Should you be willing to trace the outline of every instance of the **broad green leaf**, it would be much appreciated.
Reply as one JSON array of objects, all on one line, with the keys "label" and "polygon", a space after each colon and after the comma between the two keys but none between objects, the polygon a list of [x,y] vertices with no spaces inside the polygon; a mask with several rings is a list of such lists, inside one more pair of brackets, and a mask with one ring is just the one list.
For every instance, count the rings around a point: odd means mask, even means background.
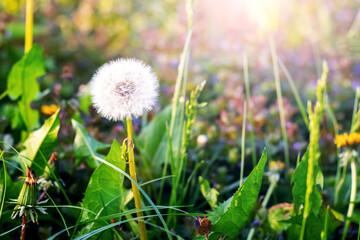
[{"label": "broad green leaf", "polygon": [[[116,170],[105,164],[101,164],[96,168],[91,177],[85,193],[85,196],[82,202],[83,207],[96,213],[99,216],[95,216],[86,211],[85,210],[82,216],[82,221],[90,220],[99,218],[99,217],[117,213],[122,210],[130,199],[126,197],[129,195],[129,191],[124,188],[123,185],[124,176]],[[125,171],[126,165],[126,160],[123,154],[121,145],[114,139],[110,150],[105,160],[110,163]],[[86,225],[86,233],[97,228],[104,226],[106,223],[100,221]],[[103,235],[102,238],[109,239]]]},{"label": "broad green leaf", "polygon": [[[1,218],[2,212],[6,197],[7,178],[6,166],[4,161],[0,161],[2,162],[2,169],[0,169],[0,220]],[[0,154],[0,160],[2,160],[3,155],[5,151],[2,151]]]},{"label": "broad green leaf", "polygon": [[209,237],[209,239],[216,239],[220,236],[226,235],[231,239],[236,239],[245,225],[250,215],[257,200],[261,186],[264,168],[267,161],[267,150],[265,149],[256,167],[252,171],[245,181],[237,191],[232,198],[231,203],[227,210],[221,215],[217,221],[213,223],[213,232]]},{"label": "broad green leaf", "polygon": [[[305,199],[306,187],[306,182],[308,166],[308,151],[306,151],[302,158],[293,175],[291,181],[293,185],[292,192],[293,197],[294,209],[295,214],[298,214],[299,209],[300,205],[304,204]],[[315,184],[315,186],[310,197],[310,201],[315,214],[317,214],[321,206],[321,195]],[[317,171],[316,175],[318,180],[317,182],[321,187],[322,183],[321,180],[323,180],[322,174],[319,166],[315,166],[315,171]]]},{"label": "broad green leaf", "polygon": [[30,104],[36,97],[39,91],[39,85],[36,78],[41,76],[45,74],[45,63],[43,54],[40,47],[35,44],[32,49],[17,62],[12,68],[9,74],[7,85],[8,93],[9,97],[14,100],[22,96],[18,104],[21,116],[28,130],[32,130],[38,126],[39,112],[31,109]]},{"label": "broad green leaf", "polygon": [[215,189],[210,187],[209,182],[205,179],[200,176],[199,175],[199,179],[200,189],[202,194],[209,204],[214,211],[216,210],[217,206],[218,191]]},{"label": "broad green leaf", "polygon": [[26,157],[21,157],[25,164],[30,166],[35,172],[37,176],[41,176],[43,174],[47,159],[44,161],[43,157],[48,158],[52,153],[57,142],[57,137],[60,126],[59,115],[59,110],[46,120],[41,128],[37,130],[30,133],[30,134],[24,143],[26,149],[20,152],[21,156],[22,155]]},{"label": "broad green leaf", "polygon": [[87,163],[90,167],[95,168],[99,165],[98,161],[96,161],[93,157],[94,155],[97,156],[101,157],[101,155],[97,153],[98,150],[107,148],[110,145],[102,143],[96,140],[91,138],[86,130],[82,124],[73,119],[72,118],[72,123],[73,127],[76,131],[76,133],[74,141],[74,148],[76,160],[76,165],[78,165],[83,157],[87,159]]}]

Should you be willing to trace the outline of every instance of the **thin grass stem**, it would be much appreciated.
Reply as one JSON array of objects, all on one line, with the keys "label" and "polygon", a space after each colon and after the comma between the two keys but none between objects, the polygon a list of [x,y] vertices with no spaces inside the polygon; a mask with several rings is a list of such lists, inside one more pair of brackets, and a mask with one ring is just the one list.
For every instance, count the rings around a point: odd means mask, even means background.
[{"label": "thin grass stem", "polygon": [[356,163],[354,157],[352,157],[351,162],[351,177],[352,175],[351,182],[352,182],[351,186],[351,190],[350,201],[347,214],[347,218],[341,239],[344,240],[346,239],[347,233],[348,227],[349,229],[350,222],[349,218],[351,218],[355,207],[355,202],[357,186],[357,180]]},{"label": "thin grass stem", "polygon": [[246,106],[246,102],[245,100],[244,105],[243,117],[242,132],[241,149],[241,158],[240,175],[240,188],[243,182],[244,168],[245,150],[245,140],[246,122],[246,117],[247,111]]},{"label": "thin grass stem", "polygon": [[254,130],[253,114],[251,110],[250,103],[250,95],[251,91],[250,90],[249,77],[248,62],[247,55],[246,52],[243,56],[243,66],[244,72],[245,92],[247,105],[249,122],[251,128],[250,131],[250,137],[252,153],[252,161],[253,167],[255,167],[257,163],[256,148],[256,144]]},{"label": "thin grass stem", "polygon": [[290,167],[289,152],[288,145],[288,141],[286,129],[285,114],[282,95],[281,90],[280,78],[279,74],[277,56],[274,42],[272,38],[270,38],[270,46],[272,58],[274,76],[276,89],[278,106],[279,110],[281,125],[281,129],[283,141],[284,148],[285,162],[286,167],[288,168]]}]

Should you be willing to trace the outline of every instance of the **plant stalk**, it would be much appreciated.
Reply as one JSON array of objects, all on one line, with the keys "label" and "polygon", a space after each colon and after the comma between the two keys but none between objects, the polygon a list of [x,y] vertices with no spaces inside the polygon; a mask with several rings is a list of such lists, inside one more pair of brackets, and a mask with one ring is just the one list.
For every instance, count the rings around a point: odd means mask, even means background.
[{"label": "plant stalk", "polygon": [[[349,218],[352,216],[354,210],[355,204],[356,193],[357,187],[356,166],[356,164],[354,158],[355,157],[352,157],[351,162],[351,174],[352,178],[351,192],[350,201],[347,214],[347,218]],[[350,224],[350,220],[348,219],[347,219],[345,223],[345,225],[342,236],[342,240],[345,240],[347,235],[347,231]]]},{"label": "plant stalk", "polygon": [[21,235],[20,240],[25,240],[26,227],[27,217],[26,219],[26,215],[24,212],[22,218],[22,222]]},{"label": "plant stalk", "polygon": [[25,33],[25,54],[32,48],[33,38],[33,14],[34,4],[34,0],[26,0],[26,14]]},{"label": "plant stalk", "polygon": [[[133,140],[133,134],[132,119],[128,117],[127,122],[127,131],[128,137],[130,140],[128,146],[128,150],[129,170],[131,178],[136,182],[137,182],[136,171],[134,155],[133,147],[134,149]],[[142,208],[141,205],[141,200],[139,190],[133,182],[131,182],[133,193],[135,204],[136,209],[140,210]],[[138,222],[140,235],[140,239],[143,240],[147,240],[148,238],[145,224],[143,220],[139,220]],[[141,218],[143,216],[143,212],[137,212],[137,217]]]}]

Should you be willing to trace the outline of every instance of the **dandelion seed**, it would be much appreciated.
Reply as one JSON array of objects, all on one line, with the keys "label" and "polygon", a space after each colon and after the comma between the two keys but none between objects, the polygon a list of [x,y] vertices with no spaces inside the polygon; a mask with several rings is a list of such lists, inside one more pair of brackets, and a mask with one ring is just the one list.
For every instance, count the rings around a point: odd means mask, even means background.
[{"label": "dandelion seed", "polygon": [[98,113],[107,119],[115,121],[138,117],[146,112],[151,110],[155,104],[158,96],[158,90],[159,86],[157,77],[150,67],[139,60],[135,59],[118,59],[105,64],[97,70],[92,79],[90,85],[90,90],[93,103]]}]

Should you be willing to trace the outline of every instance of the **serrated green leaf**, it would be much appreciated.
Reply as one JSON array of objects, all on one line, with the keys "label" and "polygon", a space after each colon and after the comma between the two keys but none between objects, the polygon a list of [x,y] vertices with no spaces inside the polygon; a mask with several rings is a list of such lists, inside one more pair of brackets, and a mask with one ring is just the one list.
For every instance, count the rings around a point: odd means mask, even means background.
[{"label": "serrated green leaf", "polygon": [[[305,199],[306,187],[306,183],[308,167],[308,154],[309,156],[308,149],[303,156],[292,177],[291,182],[293,184],[292,193],[293,197],[294,209],[295,214],[298,214],[300,205],[304,204]],[[313,209],[315,214],[317,214],[321,206],[321,195],[319,191],[315,185],[311,194],[310,199]],[[318,179],[317,184],[322,185],[323,178],[322,173],[319,166],[316,166],[315,169],[317,172]]]},{"label": "serrated green leaf", "polygon": [[41,76],[45,74],[45,64],[44,57],[40,46],[34,45],[31,50],[18,61],[12,68],[9,74],[7,84],[8,94],[11,99],[15,100],[21,96],[21,98],[18,103],[21,116],[26,126],[29,131],[34,129],[38,126],[39,112],[31,109],[30,104],[36,97],[40,89],[36,78]]},{"label": "serrated green leaf", "polygon": [[[124,176],[111,167],[105,164],[101,164],[96,168],[91,177],[85,193],[85,196],[82,202],[82,206],[98,214],[98,216],[95,216],[86,211],[83,214],[81,220],[83,221],[95,219],[99,218],[99,217],[117,213],[122,210],[131,198],[127,198],[129,191],[123,187]],[[125,171],[126,165],[126,160],[122,154],[122,147],[115,139],[105,160],[110,163]],[[87,225],[85,233],[105,225],[101,220]],[[104,234],[102,238],[107,239]],[[120,195],[117,199],[116,197]]]},{"label": "serrated green leaf", "polygon": [[213,224],[213,232],[209,237],[210,240],[216,239],[220,235],[225,235],[232,239],[236,239],[245,225],[250,215],[257,200],[261,186],[264,168],[267,161],[267,153],[266,149],[265,149],[258,163],[244,182],[234,195],[231,202],[230,206],[224,214],[220,215],[219,219]]},{"label": "serrated green leaf", "polygon": [[209,182],[205,179],[200,176],[199,175],[199,179],[200,189],[202,194],[209,204],[214,211],[216,210],[217,206],[217,200],[219,192],[215,189],[210,187]]},{"label": "serrated green leaf", "polygon": [[26,149],[20,152],[20,154],[26,157],[22,157],[22,159],[26,165],[30,166],[35,172],[37,176],[41,176],[43,173],[46,166],[46,161],[44,161],[43,157],[47,158],[52,153],[57,142],[57,137],[60,126],[59,115],[59,110],[46,120],[41,128],[37,130],[30,133],[30,134],[24,143]]},{"label": "serrated green leaf", "polygon": [[105,144],[98,141],[90,137],[88,133],[82,124],[73,119],[72,118],[72,123],[74,130],[75,128],[76,133],[74,141],[74,148],[76,160],[76,165],[78,165],[83,157],[87,159],[87,163],[90,167],[95,168],[99,165],[99,162],[94,159],[93,156],[97,156],[101,157],[102,155],[98,154],[97,151],[103,149],[107,148],[110,146],[107,144]]}]

